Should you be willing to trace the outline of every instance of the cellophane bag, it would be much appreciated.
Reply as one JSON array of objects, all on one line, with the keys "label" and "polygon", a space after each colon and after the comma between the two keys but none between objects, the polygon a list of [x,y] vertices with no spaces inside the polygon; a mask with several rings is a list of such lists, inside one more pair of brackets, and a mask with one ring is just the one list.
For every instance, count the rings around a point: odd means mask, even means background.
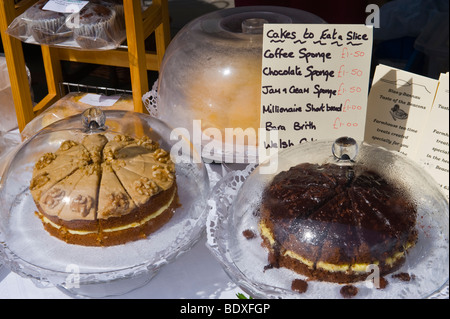
[{"label": "cellophane bag", "polygon": [[66,0],[39,0],[22,14],[14,19],[7,29],[8,34],[26,43],[40,44],[72,48],[82,50],[108,50],[117,48],[126,38],[123,2],[119,0],[70,1]]}]

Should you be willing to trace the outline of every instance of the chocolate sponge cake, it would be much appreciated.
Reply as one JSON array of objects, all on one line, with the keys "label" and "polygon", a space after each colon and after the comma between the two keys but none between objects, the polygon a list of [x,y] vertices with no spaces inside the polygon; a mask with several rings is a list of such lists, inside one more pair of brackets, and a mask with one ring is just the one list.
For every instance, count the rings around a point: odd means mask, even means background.
[{"label": "chocolate sponge cake", "polygon": [[406,198],[404,194],[376,173],[359,166],[342,166],[334,164],[326,164],[322,165],[305,163],[298,165],[276,175],[265,190],[262,198],[260,228],[263,244],[269,251],[269,263],[275,267],[286,267],[315,280],[345,283],[355,282],[366,279],[369,274],[365,269],[372,264],[379,266],[381,276],[393,271],[403,264],[407,250],[416,244],[417,232],[415,228],[417,212],[414,203]]},{"label": "chocolate sponge cake", "polygon": [[146,137],[137,139],[122,135],[116,135],[109,140],[104,134],[87,135],[81,142],[64,141],[56,152],[43,154],[35,165],[30,186],[30,191],[38,209],[37,213],[47,231],[52,235],[68,243],[89,246],[108,246],[120,244],[144,238],[169,221],[178,205],[177,187],[175,179],[175,166],[170,158],[170,154],[159,147],[159,144]]}]

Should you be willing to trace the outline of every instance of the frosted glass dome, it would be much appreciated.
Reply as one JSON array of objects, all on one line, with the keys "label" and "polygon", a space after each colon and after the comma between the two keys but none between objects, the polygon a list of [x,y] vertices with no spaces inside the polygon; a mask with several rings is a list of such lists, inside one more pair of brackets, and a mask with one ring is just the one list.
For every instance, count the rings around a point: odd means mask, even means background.
[{"label": "frosted glass dome", "polygon": [[240,151],[225,146],[222,142],[229,143],[225,138],[225,128],[250,129],[257,133],[260,123],[260,102],[263,26],[267,23],[324,23],[322,19],[310,13],[290,8],[270,6],[243,7],[221,10],[199,17],[184,27],[174,38],[167,49],[161,68],[158,91],[158,116],[173,126],[187,129],[192,136],[197,126],[206,136],[202,143],[203,148],[206,144],[212,143],[213,152],[202,156],[223,162],[225,153],[229,151],[236,155],[235,161],[241,160],[254,151],[258,140],[245,140],[243,135],[235,131],[237,138],[233,144],[246,146]]}]

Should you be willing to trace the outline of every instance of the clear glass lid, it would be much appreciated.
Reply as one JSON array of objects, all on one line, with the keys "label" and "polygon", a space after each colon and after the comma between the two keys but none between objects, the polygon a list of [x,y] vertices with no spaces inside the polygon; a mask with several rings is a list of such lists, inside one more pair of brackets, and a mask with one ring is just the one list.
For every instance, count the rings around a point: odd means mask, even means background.
[{"label": "clear glass lid", "polygon": [[264,174],[263,165],[228,175],[214,192],[211,208],[207,223],[209,246],[230,276],[253,297],[316,298],[425,298],[438,291],[448,282],[449,269],[448,238],[448,201],[434,180],[416,164],[401,155],[376,146],[356,142],[350,138],[342,138],[335,141],[312,142],[293,147],[268,160],[276,162],[277,170],[272,174]]},{"label": "clear glass lid", "polygon": [[[81,285],[110,282],[119,279],[132,278],[138,274],[154,275],[159,268],[190,248],[197,240],[203,231],[206,217],[206,199],[209,189],[208,175],[199,157],[192,148],[190,143],[161,121],[140,113],[120,111],[101,111],[97,109],[89,109],[80,116],[73,116],[50,125],[22,144],[6,167],[0,186],[0,256],[12,270],[24,276],[64,287],[74,264],[78,268]],[[106,294],[115,294],[114,290]]]},{"label": "clear glass lid", "polygon": [[[205,154],[204,157],[222,161],[227,151],[224,146],[226,128],[254,129],[256,133],[259,127],[261,76],[263,25],[267,23],[324,23],[322,19],[307,12],[290,8],[270,6],[249,6],[216,11],[197,18],[180,30],[171,42],[164,57],[158,82],[158,117],[176,127],[184,127],[192,135],[198,127],[205,135],[203,145],[212,143],[218,151],[214,154]],[[256,147],[256,141],[240,141],[239,134],[235,145],[243,145],[252,148]],[[238,160],[255,153],[253,149],[246,149],[237,152]]]}]

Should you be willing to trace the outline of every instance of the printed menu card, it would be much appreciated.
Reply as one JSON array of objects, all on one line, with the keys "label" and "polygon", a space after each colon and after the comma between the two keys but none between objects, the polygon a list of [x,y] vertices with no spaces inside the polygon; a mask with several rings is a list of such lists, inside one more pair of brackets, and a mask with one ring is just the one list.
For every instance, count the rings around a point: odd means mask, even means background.
[{"label": "printed menu card", "polygon": [[426,123],[421,142],[416,158],[434,178],[439,184],[445,195],[449,197],[449,74],[441,74],[435,99]]},{"label": "printed menu card", "polygon": [[378,65],[375,71],[368,102],[365,137],[365,141],[371,144],[376,144],[391,150],[396,150],[412,158],[416,156],[421,139],[426,123],[436,92],[438,81],[433,79],[383,65]]},{"label": "printed menu card", "polygon": [[379,65],[376,69],[368,100],[365,139],[366,142],[379,145],[391,150],[398,151],[416,162],[429,172],[432,177],[438,182],[444,194],[449,195],[449,83],[448,74],[442,74],[439,80],[426,77],[383,65]]},{"label": "printed menu card", "polygon": [[325,139],[329,140],[344,136],[350,136],[358,140],[363,140],[368,92],[372,45],[372,27],[361,25],[297,24],[265,24],[264,29],[262,70],[260,139],[259,146],[260,162],[269,149],[284,149],[305,142]]}]

